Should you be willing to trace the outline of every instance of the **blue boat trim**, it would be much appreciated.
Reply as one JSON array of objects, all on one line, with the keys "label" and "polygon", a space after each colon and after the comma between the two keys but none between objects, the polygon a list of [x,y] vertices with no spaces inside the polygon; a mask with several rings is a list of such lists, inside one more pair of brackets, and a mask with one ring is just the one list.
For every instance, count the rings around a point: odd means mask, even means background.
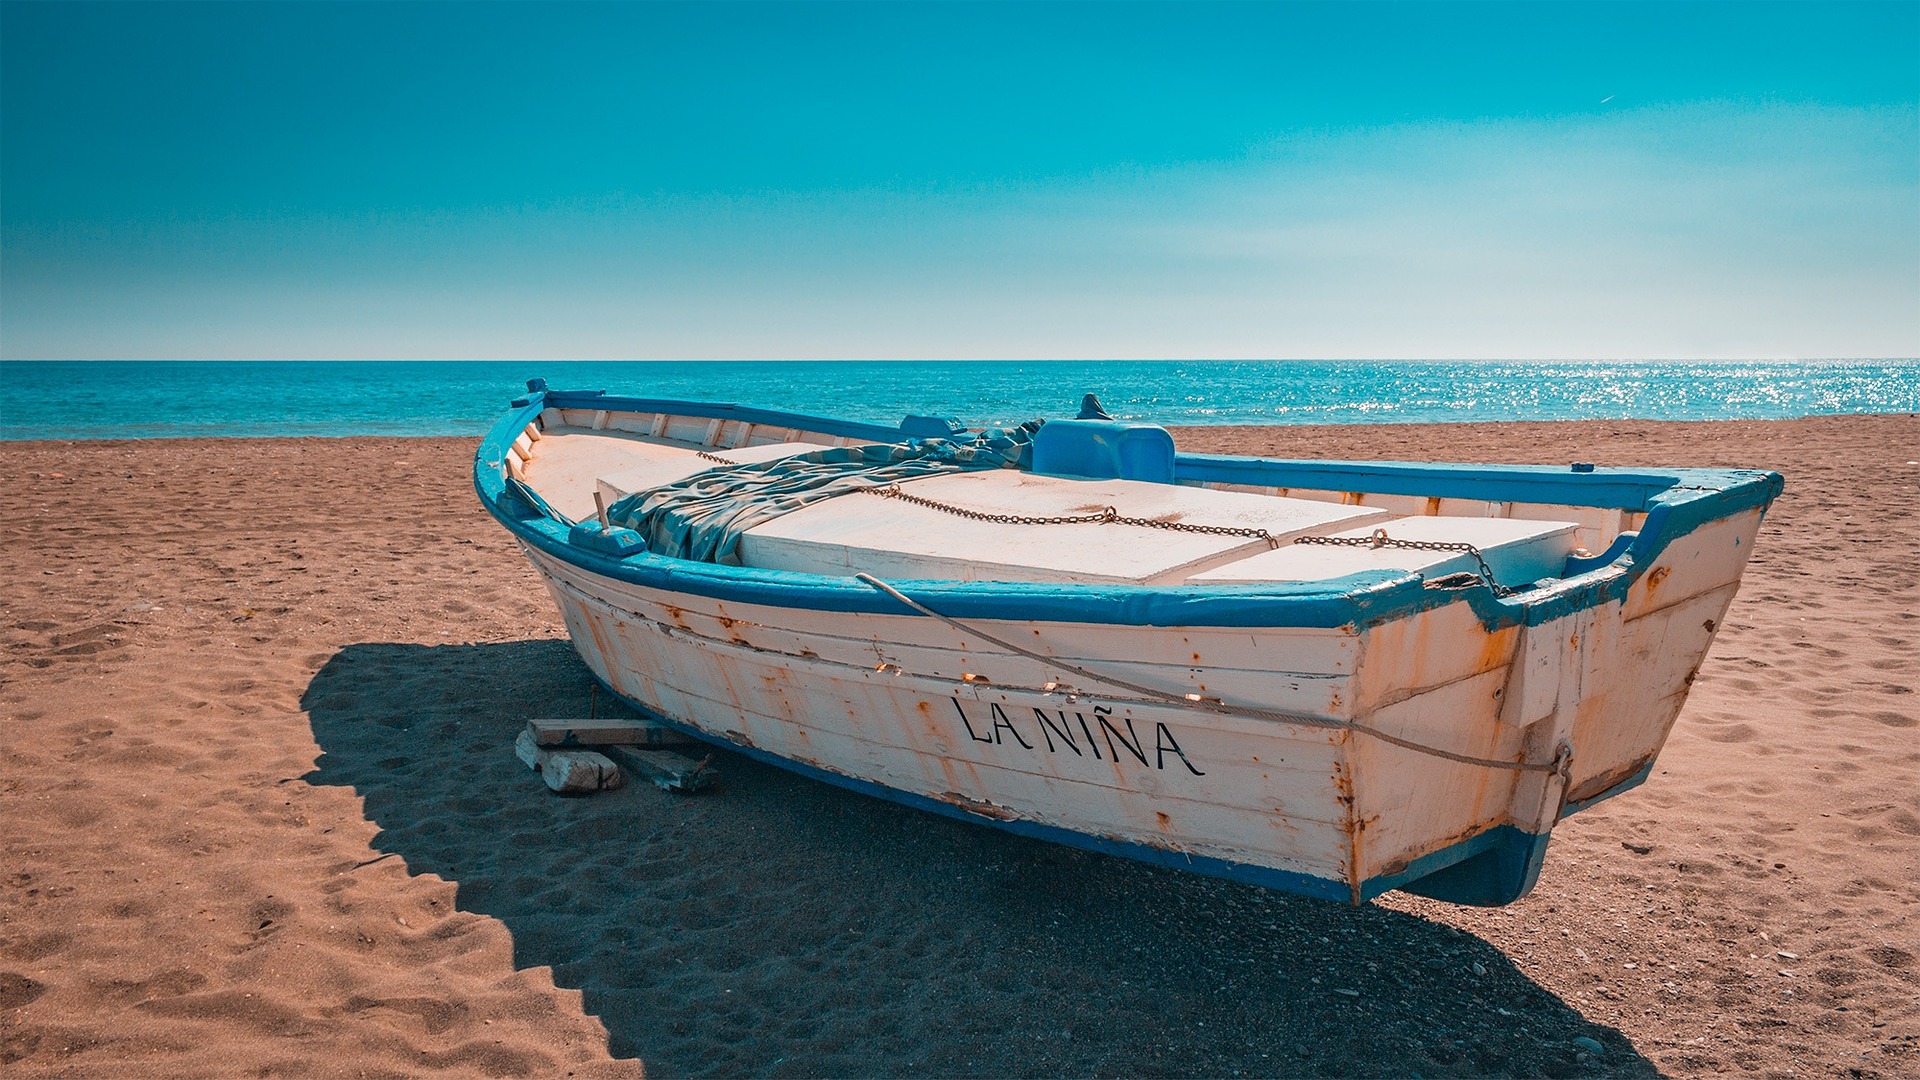
[{"label": "blue boat trim", "polygon": [[551,408],[575,408],[612,411],[664,413],[814,431],[875,442],[886,442],[925,435],[910,435],[901,428],[724,403],[610,396],[603,391],[550,391],[534,391],[529,401],[544,394],[545,404]]},{"label": "blue boat trim", "polygon": [[[1336,491],[1362,490],[1384,494],[1421,496],[1439,494],[1449,498],[1570,504],[1612,509],[1643,510],[1651,498],[1682,482],[1680,471],[1655,473],[1618,469],[1577,471],[1565,466],[1519,466],[1387,461],[1342,461],[1277,459],[1186,453],[1176,455],[1181,480]],[[1555,499],[1561,489],[1577,498]]]},{"label": "blue boat trim", "polygon": [[[1427,588],[1417,574],[1380,570],[1322,582],[1214,587],[1166,587],[914,581],[904,589],[917,600],[955,618],[1106,623],[1112,625],[1339,628],[1392,620],[1455,602],[1467,602],[1489,629],[1540,623],[1618,600],[1667,545],[1706,522],[1770,503],[1784,483],[1777,473],[1736,470],[1674,470],[1660,473],[1606,469],[1577,473],[1567,468],[1354,462],[1300,462],[1179,454],[1180,479],[1232,476],[1235,483],[1306,488],[1323,481],[1378,490],[1418,490],[1441,497],[1546,499],[1571,505],[1622,505],[1648,514],[1638,534],[1611,563],[1542,590],[1500,598],[1484,585],[1458,589]],[[526,514],[523,501],[509,496],[502,466],[513,439],[548,407],[676,413],[802,428],[860,439],[895,440],[909,437],[899,429],[732,405],[607,396],[602,392],[558,392],[535,389],[490,432],[477,451],[474,483],[482,502],[509,531],[531,546],[590,572],[637,585],[742,603],[864,614],[910,614],[899,602],[844,578],[688,562],[644,552],[622,557],[568,543],[568,529],[558,522]]]}]

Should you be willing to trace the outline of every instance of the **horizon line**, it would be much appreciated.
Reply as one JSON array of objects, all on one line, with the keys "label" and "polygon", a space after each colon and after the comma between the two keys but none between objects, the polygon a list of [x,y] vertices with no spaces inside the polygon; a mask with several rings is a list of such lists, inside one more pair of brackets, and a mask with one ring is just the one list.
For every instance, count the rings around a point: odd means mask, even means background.
[{"label": "horizon line", "polygon": [[1596,357],[1542,356],[1506,357],[1335,356],[1259,357],[834,357],[497,357],[0,357],[0,363],[562,363],[884,363],[917,364],[1050,363],[1653,363],[1917,363],[1920,356],[1891,355],[1885,356]]}]

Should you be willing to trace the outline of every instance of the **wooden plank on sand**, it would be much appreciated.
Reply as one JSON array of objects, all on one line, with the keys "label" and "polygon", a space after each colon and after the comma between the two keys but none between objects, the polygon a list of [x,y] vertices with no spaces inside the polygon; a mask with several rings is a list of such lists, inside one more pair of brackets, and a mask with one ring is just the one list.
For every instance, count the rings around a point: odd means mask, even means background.
[{"label": "wooden plank on sand", "polygon": [[621,764],[665,790],[686,794],[692,794],[711,786],[718,778],[709,767],[713,759],[711,753],[698,760],[668,751],[639,749],[623,746],[608,748],[608,753],[617,758]]},{"label": "wooden plank on sand", "polygon": [[536,745],[531,729],[521,731],[515,743],[515,755],[530,768],[540,773],[548,787],[557,792],[588,792],[613,789],[622,785],[623,778],[618,766],[604,755],[586,750],[548,750]]},{"label": "wooden plank on sand", "polygon": [[666,725],[644,720],[612,719],[530,719],[527,727],[537,746],[544,747],[600,746],[618,745],[661,747],[694,745],[696,740]]}]

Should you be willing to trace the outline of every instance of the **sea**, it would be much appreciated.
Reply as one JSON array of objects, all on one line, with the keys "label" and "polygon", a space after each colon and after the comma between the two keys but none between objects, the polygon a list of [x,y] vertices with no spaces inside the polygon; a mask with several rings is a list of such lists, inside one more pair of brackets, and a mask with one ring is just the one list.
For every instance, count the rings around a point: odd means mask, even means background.
[{"label": "sea", "polygon": [[1083,394],[1094,393],[1114,417],[1171,425],[1382,423],[1629,418],[1688,420],[1794,417],[1821,414],[1920,412],[1920,359],[1786,361],[1463,361],[1255,360],[1171,361],[11,361],[1,362],[0,440],[312,436],[479,436],[533,377],[557,389],[605,390],[626,395],[730,402],[793,412],[892,424],[909,414],[953,416],[974,427],[1074,415]]}]

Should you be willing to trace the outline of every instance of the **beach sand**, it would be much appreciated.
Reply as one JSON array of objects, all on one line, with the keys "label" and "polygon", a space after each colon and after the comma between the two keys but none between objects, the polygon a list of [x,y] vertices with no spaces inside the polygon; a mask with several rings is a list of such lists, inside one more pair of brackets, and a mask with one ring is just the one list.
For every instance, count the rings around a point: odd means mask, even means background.
[{"label": "beach sand", "polygon": [[1180,430],[1183,449],[1308,456],[1767,467],[1787,474],[1741,591],[1649,782],[1558,827],[1536,892],[1506,909],[1463,909],[1395,894],[1359,910],[1079,852],[900,808],[722,753],[720,790],[684,798],[641,784],[587,798],[553,796],[511,754],[512,737],[529,716],[620,715],[592,690],[539,580],[470,493],[470,441],[386,439],[8,443],[0,612],[0,1072],[26,1076],[1371,1075],[1920,1075],[1920,465],[1920,418],[1898,416],[1713,423],[1608,422]]}]

